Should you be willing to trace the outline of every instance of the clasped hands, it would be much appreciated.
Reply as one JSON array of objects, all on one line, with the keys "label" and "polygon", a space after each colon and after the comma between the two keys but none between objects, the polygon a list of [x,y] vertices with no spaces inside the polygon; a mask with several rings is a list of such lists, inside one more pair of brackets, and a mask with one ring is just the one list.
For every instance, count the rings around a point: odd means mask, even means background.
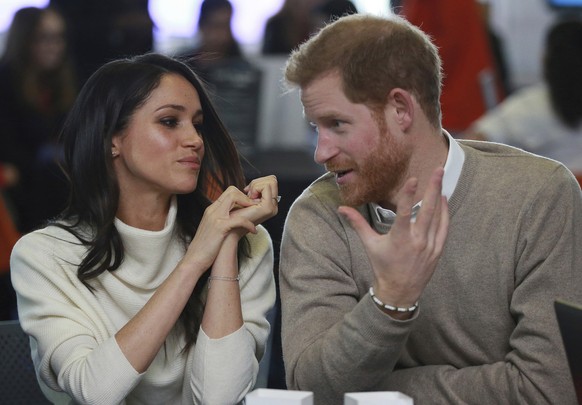
[{"label": "clasped hands", "polygon": [[[437,168],[432,174],[422,200],[422,203],[415,220],[411,222],[413,205],[418,183],[416,178],[408,179],[398,193],[396,199],[397,215],[391,230],[386,234],[379,234],[372,228],[361,214],[351,207],[341,206],[338,211],[347,218],[361,239],[373,269],[375,277],[374,288],[375,294],[382,302],[399,307],[410,307],[418,300],[433,274],[444,247],[448,230],[449,221],[448,204],[446,199],[442,194],[442,180],[444,172],[442,168]],[[412,315],[408,313],[390,313],[394,318],[404,319]]]},{"label": "clasped hands", "polygon": [[[278,195],[278,186],[276,177],[274,175],[253,179],[243,190],[247,194],[242,196],[242,200],[235,203],[230,212],[232,216],[246,219],[255,225],[261,224],[266,220],[274,216],[278,213],[278,203],[280,199]],[[253,227],[247,230],[253,233],[257,230]],[[235,194],[239,190],[235,188]]]},{"label": "clasped hands", "polygon": [[228,187],[205,211],[194,238],[190,244],[185,259],[195,261],[200,264],[202,268],[208,268],[214,261],[225,239],[230,238],[239,239],[249,232],[256,233],[256,226],[277,214],[278,210],[278,186],[276,177],[272,175],[255,179],[248,184],[244,189],[240,190],[233,186]]}]

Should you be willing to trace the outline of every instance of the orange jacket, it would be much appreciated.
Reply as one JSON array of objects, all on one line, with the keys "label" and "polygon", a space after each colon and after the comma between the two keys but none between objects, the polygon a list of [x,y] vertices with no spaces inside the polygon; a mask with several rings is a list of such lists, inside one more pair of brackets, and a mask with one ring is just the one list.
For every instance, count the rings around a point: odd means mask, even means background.
[{"label": "orange jacket", "polygon": [[499,83],[484,21],[480,14],[476,0],[404,0],[401,14],[402,16],[431,36],[440,53],[443,64],[444,76],[441,103],[443,115],[443,127],[453,132],[460,132],[468,128],[471,123],[486,112],[485,94],[483,90],[484,84],[498,102],[503,97]]},{"label": "orange jacket", "polygon": [[1,194],[0,197],[0,274],[8,272],[10,256],[12,249],[14,245],[20,236],[15,227],[10,214],[7,209]]}]

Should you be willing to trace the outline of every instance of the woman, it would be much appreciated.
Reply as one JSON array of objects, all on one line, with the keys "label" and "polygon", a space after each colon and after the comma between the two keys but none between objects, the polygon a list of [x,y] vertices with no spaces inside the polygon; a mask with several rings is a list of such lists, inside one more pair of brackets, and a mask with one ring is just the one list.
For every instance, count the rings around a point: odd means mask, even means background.
[{"label": "woman", "polygon": [[39,226],[49,218],[55,216],[64,208],[67,189],[56,162],[60,156],[56,143],[57,134],[77,94],[77,84],[69,58],[65,36],[66,26],[63,18],[55,9],[47,8],[26,7],[16,11],[9,30],[5,50],[0,60],[0,135],[0,161],[13,164],[20,171],[21,179],[18,185],[7,191],[7,197],[15,208],[19,231],[27,232]]},{"label": "woman", "polygon": [[[65,150],[64,165],[72,187],[69,202],[59,221],[20,239],[12,253],[12,277],[18,300],[19,316],[24,330],[32,337],[32,355],[41,380],[51,392],[63,391],[79,403],[126,403],[171,404],[186,403],[233,404],[239,402],[253,386],[269,331],[266,315],[275,300],[272,246],[267,231],[257,225],[277,213],[277,184],[274,176],[257,179],[244,188],[238,155],[197,76],[184,64],[166,56],[152,54],[105,64],[86,82],[61,132]],[[225,190],[213,204],[204,195],[209,182]]]}]

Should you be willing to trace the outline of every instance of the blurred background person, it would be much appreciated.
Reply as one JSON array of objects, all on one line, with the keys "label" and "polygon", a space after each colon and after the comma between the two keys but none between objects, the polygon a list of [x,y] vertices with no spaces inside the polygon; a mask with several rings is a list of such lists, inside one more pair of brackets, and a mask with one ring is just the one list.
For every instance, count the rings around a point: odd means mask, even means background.
[{"label": "blurred background person", "polygon": [[240,152],[247,156],[254,151],[257,136],[259,103],[262,75],[262,71],[243,55],[240,44],[234,36],[232,31],[233,5],[229,0],[204,0],[201,4],[198,22],[198,30],[194,38],[194,46],[178,52],[179,58],[189,64],[200,76],[206,82],[210,95],[226,126],[233,137]]},{"label": "blurred background person", "polygon": [[154,24],[149,12],[149,0],[50,0],[50,5],[58,8],[64,15],[69,27],[69,39],[72,53],[80,79],[82,83],[99,67],[108,61],[122,57],[128,57],[152,51],[154,42],[153,34]]},{"label": "blurred background person", "polygon": [[442,59],[444,75],[441,100],[442,108],[442,123],[454,136],[467,129],[472,122],[498,103],[504,97],[490,46],[486,27],[475,0],[403,0],[400,14],[432,37],[439,50]]},{"label": "blurred background person", "polygon": [[17,168],[11,164],[4,163],[0,162],[0,190],[14,186],[18,184],[19,178],[19,173]]},{"label": "blurred background person", "polygon": [[9,261],[11,252],[14,245],[20,236],[15,227],[10,209],[5,203],[3,196],[3,191],[16,185],[19,181],[19,173],[16,167],[10,164],[0,162],[0,321],[13,319],[17,319],[16,308],[16,297],[10,280],[9,269]]},{"label": "blurred background person", "polygon": [[267,55],[286,55],[297,46],[309,38],[314,29],[312,16],[313,10],[324,2],[324,0],[285,0],[280,10],[274,15],[267,20],[264,33],[262,48],[262,54]]},{"label": "blurred background person", "polygon": [[192,65],[199,70],[205,70],[226,60],[233,59],[242,58],[243,56],[240,45],[233,35],[231,24],[232,24],[233,6],[229,0],[205,0],[201,3],[197,27],[198,29],[194,39],[194,46],[181,51],[182,57],[187,58]]},{"label": "blurred background person", "polygon": [[16,11],[9,30],[4,53],[0,60],[0,155],[0,161],[14,165],[20,173],[20,183],[5,191],[5,196],[14,207],[17,226],[20,231],[25,233],[39,226],[42,222],[59,213],[64,206],[67,187],[57,163],[60,153],[56,143],[59,128],[74,100],[78,86],[67,51],[65,24],[63,17],[53,8],[26,7]]},{"label": "blurred background person", "polygon": [[356,14],[358,11],[353,2],[348,0],[329,0],[316,7],[312,10],[312,17],[314,20],[314,28],[317,29],[334,20],[342,16],[352,14]]},{"label": "blurred background person", "polygon": [[578,176],[582,175],[582,82],[579,77],[582,70],[582,19],[567,19],[558,22],[551,28],[547,36],[543,61],[544,80],[537,84],[529,86],[515,92],[496,108],[479,118],[468,131],[465,137],[470,138],[505,143],[522,148],[528,151],[560,161]]},{"label": "blurred background person", "polygon": [[509,74],[505,52],[506,52],[504,42],[493,26],[491,19],[491,5],[488,0],[476,0],[478,5],[479,11],[485,27],[495,66],[495,70],[497,74],[502,93],[506,96],[511,93],[512,89]]}]

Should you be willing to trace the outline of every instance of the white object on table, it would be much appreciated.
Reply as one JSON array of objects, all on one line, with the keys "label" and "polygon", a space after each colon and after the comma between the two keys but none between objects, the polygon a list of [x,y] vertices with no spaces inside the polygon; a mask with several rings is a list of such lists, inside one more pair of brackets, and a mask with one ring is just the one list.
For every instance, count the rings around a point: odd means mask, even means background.
[{"label": "white object on table", "polygon": [[245,405],[313,405],[313,393],[308,391],[297,391],[261,388],[253,391],[246,395],[245,400]]},{"label": "white object on table", "polygon": [[344,405],[413,405],[413,399],[402,393],[394,391],[381,391],[377,392],[347,393],[344,396]]}]

